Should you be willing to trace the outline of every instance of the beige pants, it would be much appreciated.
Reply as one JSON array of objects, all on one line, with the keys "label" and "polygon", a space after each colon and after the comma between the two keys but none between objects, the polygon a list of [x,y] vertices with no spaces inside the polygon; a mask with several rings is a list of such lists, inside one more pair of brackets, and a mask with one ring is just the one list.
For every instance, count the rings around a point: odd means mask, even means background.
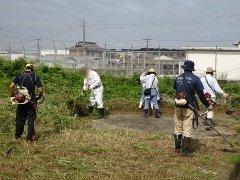
[{"label": "beige pants", "polygon": [[174,134],[177,135],[181,134],[186,137],[191,137],[192,132],[193,128],[193,126],[194,112],[192,110],[185,108],[178,108],[178,106],[175,110],[174,119]]}]

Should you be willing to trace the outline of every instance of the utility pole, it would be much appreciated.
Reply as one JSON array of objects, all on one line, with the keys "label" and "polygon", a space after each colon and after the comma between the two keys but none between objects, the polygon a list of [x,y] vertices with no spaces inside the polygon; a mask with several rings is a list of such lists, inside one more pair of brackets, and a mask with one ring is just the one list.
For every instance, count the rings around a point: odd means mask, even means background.
[{"label": "utility pole", "polygon": [[158,63],[159,75],[161,74],[161,68],[160,61],[161,53],[160,46],[159,44],[158,51]]},{"label": "utility pole", "polygon": [[104,44],[104,49],[103,58],[102,65],[103,71],[105,74],[106,64],[106,54],[107,46],[108,45]]},{"label": "utility pole", "polygon": [[133,44],[131,50],[132,50],[131,63],[131,72],[133,75],[133,55],[134,57],[133,51],[134,49]]},{"label": "utility pole", "polygon": [[215,54],[215,69],[216,79],[217,77],[217,55],[218,47],[216,45]]},{"label": "utility pole", "polygon": [[65,43],[63,44],[66,52],[66,57],[68,54],[67,50],[68,50]]},{"label": "utility pole", "polygon": [[85,30],[86,32],[85,20],[83,18],[82,22],[83,34],[83,43],[85,44],[86,37]]},{"label": "utility pole", "polygon": [[20,46],[22,46],[24,57],[25,59],[26,53],[25,48],[23,44]]},{"label": "utility pole", "polygon": [[[56,63],[57,50],[54,43],[53,42],[54,54],[54,62]],[[52,64],[53,66],[53,61]]]},{"label": "utility pole", "polygon": [[148,54],[149,42],[150,41],[152,40],[149,38],[144,38],[146,39],[142,39],[146,42],[146,51]]},{"label": "utility pole", "polygon": [[41,61],[40,60],[40,54],[41,56],[40,47],[40,39],[38,37],[37,42],[37,52],[38,50],[37,55],[37,60]]},{"label": "utility pole", "polygon": [[10,60],[11,58],[11,53],[12,49],[11,51],[11,45],[9,43],[9,51],[8,52]]},{"label": "utility pole", "polygon": [[85,58],[85,54],[86,56],[85,51],[86,45],[85,47],[86,43],[86,30],[85,19],[82,19],[82,25],[83,35],[82,33],[83,38],[82,36],[83,42],[83,46],[84,50],[83,48],[84,52],[83,51],[84,54],[84,60]]}]

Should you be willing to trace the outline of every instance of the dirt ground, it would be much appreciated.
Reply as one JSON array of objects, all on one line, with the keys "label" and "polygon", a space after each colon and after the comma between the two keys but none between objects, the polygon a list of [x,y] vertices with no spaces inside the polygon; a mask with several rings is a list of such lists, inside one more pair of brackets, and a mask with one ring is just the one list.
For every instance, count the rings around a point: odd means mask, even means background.
[{"label": "dirt ground", "polygon": [[[156,132],[158,131],[169,134],[171,136],[173,133],[173,110],[169,109],[166,112],[162,117],[163,118],[158,119],[151,116],[147,118],[143,118],[141,113],[135,114],[128,114],[116,113],[112,115],[109,115],[106,119],[97,121],[95,124],[95,127],[100,129],[105,128],[121,129],[125,131],[129,129],[137,131],[152,132]],[[240,135],[236,131],[235,127],[238,122],[230,116],[222,112],[217,112],[214,118],[214,125],[215,129],[221,133],[227,140],[234,139],[240,139]],[[222,141],[227,147],[227,143],[223,141],[223,139],[213,130],[207,131],[205,130],[204,121],[199,118],[199,126],[194,128],[193,133],[193,137],[194,141],[198,144],[201,142],[208,145],[208,139],[218,139]],[[228,170],[220,172],[216,178],[217,179],[229,179],[229,174],[233,174],[234,171],[236,171],[236,167],[230,166]],[[238,179],[237,177],[232,179]],[[224,148],[223,149],[225,152]],[[232,175],[235,176],[237,175]]]},{"label": "dirt ground", "polygon": [[[160,131],[166,133],[172,134],[173,132],[173,114],[172,116],[169,110],[167,114],[163,114],[162,118],[155,118],[151,116],[147,118],[141,117],[143,115],[140,113],[133,114],[127,113],[129,114],[124,114],[116,113],[112,115],[109,115],[105,120],[101,120],[95,125],[99,128],[109,127],[113,128],[122,129],[132,129],[138,131],[148,131],[146,132]],[[229,116],[222,113],[219,113],[215,115],[214,120],[215,127],[220,133],[226,137],[235,137],[237,133],[235,132],[234,128],[235,120]],[[208,131],[205,130],[203,120],[199,118],[199,125],[198,127],[194,127],[193,134],[193,138],[220,138],[219,136],[214,130]]]}]

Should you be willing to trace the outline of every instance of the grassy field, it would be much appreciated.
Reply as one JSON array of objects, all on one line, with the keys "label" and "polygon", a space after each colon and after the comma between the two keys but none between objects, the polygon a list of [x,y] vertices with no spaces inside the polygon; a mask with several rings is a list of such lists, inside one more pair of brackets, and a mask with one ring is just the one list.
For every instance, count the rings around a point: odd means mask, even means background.
[{"label": "grassy field", "polygon": [[[37,134],[37,141],[33,144],[26,143],[24,139],[17,142],[14,141],[14,124],[15,106],[10,105],[8,87],[13,76],[20,72],[26,61],[8,62],[0,59],[0,72],[1,76],[0,81],[0,179],[111,179],[205,179],[222,178],[226,177],[230,170],[232,162],[238,162],[239,158],[236,153],[232,153],[221,150],[226,146],[220,139],[204,139],[195,144],[196,154],[195,158],[183,158],[173,153],[173,140],[171,134],[155,131],[151,132],[141,131],[126,128],[124,129],[113,128],[109,126],[98,128],[98,124],[105,120],[94,120],[94,117],[82,118],[76,118],[69,115],[70,111],[67,107],[68,99],[81,98],[85,103],[87,99],[87,94],[80,96],[82,84],[82,76],[76,71],[66,71],[60,68],[49,68],[42,66],[35,71],[44,81],[46,101],[38,107]],[[116,77],[108,75],[102,75],[102,79],[105,87],[105,95],[106,105],[111,113],[118,111],[118,113],[136,113],[138,101],[141,89],[137,75],[130,77]],[[173,94],[172,85],[172,78],[161,78],[159,87],[161,91],[171,96]],[[240,88],[238,84],[223,85],[228,92],[233,92],[236,96]],[[239,126],[236,122],[233,126],[236,130]],[[238,97],[233,105],[237,106]],[[13,150],[6,156],[8,149]],[[240,144],[240,142],[235,141],[236,146]]]}]

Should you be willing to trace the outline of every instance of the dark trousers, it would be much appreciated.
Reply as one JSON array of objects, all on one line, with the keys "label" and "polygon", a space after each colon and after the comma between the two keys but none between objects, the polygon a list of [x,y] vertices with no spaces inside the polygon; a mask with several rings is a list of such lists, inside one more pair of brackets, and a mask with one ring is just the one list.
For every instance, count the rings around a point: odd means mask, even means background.
[{"label": "dark trousers", "polygon": [[24,131],[24,126],[27,120],[28,125],[28,129],[27,140],[33,141],[35,137],[35,131],[34,124],[36,117],[36,105],[35,105],[31,103],[29,103],[22,105],[18,105],[16,113],[16,129],[15,138],[21,138],[22,135]]}]

